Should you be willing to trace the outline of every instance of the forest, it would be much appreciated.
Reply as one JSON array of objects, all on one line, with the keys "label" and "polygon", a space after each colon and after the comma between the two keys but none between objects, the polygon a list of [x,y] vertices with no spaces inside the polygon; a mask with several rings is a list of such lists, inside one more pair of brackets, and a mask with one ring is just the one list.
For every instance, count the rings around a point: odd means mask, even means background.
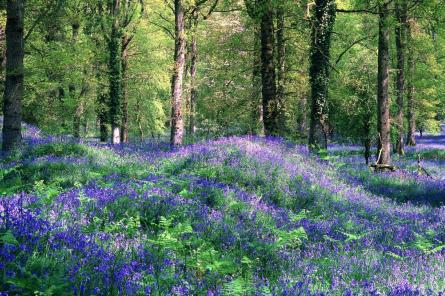
[{"label": "forest", "polygon": [[0,0],[0,228],[0,296],[31,295],[200,295],[205,296],[320,295],[445,295],[445,0]]}]

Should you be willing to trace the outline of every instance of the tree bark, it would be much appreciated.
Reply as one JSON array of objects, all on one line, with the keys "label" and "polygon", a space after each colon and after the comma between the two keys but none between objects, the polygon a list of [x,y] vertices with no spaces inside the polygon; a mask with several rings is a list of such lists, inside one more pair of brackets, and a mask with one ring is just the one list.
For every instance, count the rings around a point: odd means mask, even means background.
[{"label": "tree bark", "polygon": [[404,155],[404,107],[405,85],[405,60],[407,13],[407,5],[406,0],[398,0],[396,3],[396,17],[397,21],[395,30],[395,34],[397,55],[397,68],[396,83],[397,105],[397,131],[396,152],[400,155]]},{"label": "tree bark", "polygon": [[[1,78],[0,85],[0,93],[4,94],[5,80],[4,74],[6,63],[6,36],[5,27],[2,25],[0,25],[0,80]],[[1,108],[3,108],[3,99],[1,103]]]},{"label": "tree bark", "polygon": [[6,75],[4,97],[3,114],[4,114],[2,135],[3,139],[2,148],[3,152],[8,152],[18,148],[21,143],[22,138],[21,131],[21,122],[22,118],[21,109],[21,105],[24,89],[24,66],[23,62],[24,56],[24,4],[23,0],[7,0],[7,7],[6,40]]},{"label": "tree bark", "polygon": [[[73,122],[73,134],[74,138],[79,139],[81,134],[81,122],[82,116],[84,112],[84,102],[83,98],[88,90],[88,85],[85,79],[87,74],[85,69],[83,73],[82,87],[79,96],[76,95],[76,87],[74,83],[72,83],[68,86],[70,96],[76,103],[76,108],[74,113]],[[72,30],[72,36],[73,50],[75,50],[75,45],[77,42],[80,26],[79,22],[76,21],[71,24]]]},{"label": "tree bark", "polygon": [[195,129],[196,103],[197,103],[197,85],[196,78],[197,70],[198,54],[196,33],[197,27],[197,15],[193,21],[192,28],[193,26],[192,38],[190,48],[190,99],[188,127],[188,134],[191,136],[192,142],[194,137]]},{"label": "tree bark", "polygon": [[[77,107],[76,108],[73,122],[74,136],[76,138],[80,138],[81,123],[82,119],[82,115],[84,114],[85,108],[84,96],[87,94],[88,90],[88,84],[84,78],[82,81],[82,87],[79,95],[76,99],[77,103]],[[88,75],[87,74],[85,70],[84,72],[84,76]],[[71,88],[70,90],[70,96],[71,94]]]},{"label": "tree bark", "polygon": [[128,57],[129,35],[125,32],[122,41],[122,54],[121,58],[122,62],[122,69],[121,73],[122,77],[122,112],[121,131],[120,138],[121,142],[126,143],[128,142],[129,123],[128,121],[129,117],[128,110],[128,79]]},{"label": "tree bark", "polygon": [[252,134],[257,134],[264,135],[264,127],[262,105],[261,77],[261,57],[260,50],[261,46],[260,39],[260,30],[259,26],[255,22],[254,27],[254,39],[252,69],[252,91],[251,95],[252,125]]},{"label": "tree bark", "polygon": [[185,53],[184,18],[184,13],[183,0],[175,0],[175,36],[174,73],[172,79],[172,102],[171,125],[171,137],[170,141],[172,146],[178,146],[182,144],[184,131],[184,126],[182,110],[183,81],[185,61]]},{"label": "tree bark", "polygon": [[261,66],[262,88],[262,97],[263,117],[265,133],[266,136],[275,136],[279,135],[278,115],[279,115],[277,94],[276,85],[276,80],[274,54],[274,37],[273,14],[272,5],[270,0],[260,0],[261,14]]},{"label": "tree bark", "polygon": [[415,146],[416,144],[415,134],[416,128],[415,112],[414,107],[414,86],[413,82],[414,76],[414,59],[412,45],[411,24],[410,26],[408,22],[407,33],[407,41],[409,42],[407,68],[407,111],[408,131],[406,144],[409,146]]},{"label": "tree bark", "polygon": [[378,143],[378,164],[385,165],[391,165],[391,160],[390,121],[389,98],[389,18],[389,14],[388,3],[383,3],[379,5],[379,29],[378,52],[378,74],[377,81],[378,85],[377,90],[378,113],[377,120],[377,127],[379,136]]},{"label": "tree bark", "polygon": [[119,18],[120,0],[113,0],[113,5],[111,14],[112,16],[112,27],[108,46],[109,48],[109,61],[108,65],[109,69],[109,84],[110,106],[110,121],[112,129],[112,144],[120,144],[120,130],[121,108],[121,69],[121,38]]},{"label": "tree bark", "polygon": [[284,34],[285,26],[285,17],[284,10],[281,6],[277,10],[277,33],[276,31],[277,39],[277,57],[278,69],[277,82],[278,86],[277,91],[278,109],[279,115],[278,121],[279,125],[279,133],[282,137],[285,133],[285,71],[285,67],[286,47]]},{"label": "tree bark", "polygon": [[330,55],[331,37],[336,15],[336,10],[335,1],[316,0],[314,8],[315,12],[312,18],[312,29],[310,59],[310,73],[311,95],[311,109],[309,133],[308,145],[310,150],[316,151],[320,149],[327,149],[327,142],[329,130],[328,117],[328,93],[330,66],[329,61]]}]

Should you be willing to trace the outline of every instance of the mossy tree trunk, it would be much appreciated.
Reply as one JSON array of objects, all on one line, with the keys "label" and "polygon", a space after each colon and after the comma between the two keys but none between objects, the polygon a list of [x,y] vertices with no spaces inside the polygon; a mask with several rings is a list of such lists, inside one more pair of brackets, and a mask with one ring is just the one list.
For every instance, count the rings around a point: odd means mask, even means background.
[{"label": "mossy tree trunk", "polygon": [[407,33],[408,48],[407,67],[407,113],[408,129],[406,145],[411,146],[415,146],[416,144],[415,134],[416,128],[416,124],[414,104],[414,86],[413,82],[414,76],[414,60],[412,44],[412,37],[411,26],[408,22]]},{"label": "mossy tree trunk", "polygon": [[286,54],[285,29],[285,17],[284,8],[280,6],[277,10],[277,28],[276,33],[277,43],[276,41],[277,49],[277,62],[278,66],[277,73],[277,92],[278,108],[279,116],[278,120],[279,128],[279,133],[282,137],[285,133],[286,128],[285,125],[285,89],[286,59]]},{"label": "mossy tree trunk", "polygon": [[308,144],[311,151],[316,151],[320,149],[327,149],[327,142],[329,129],[328,118],[328,92],[330,68],[330,55],[331,37],[336,16],[336,8],[335,1],[331,0],[315,0],[314,13],[312,17],[312,27],[310,57],[310,71],[311,97],[311,109],[310,116],[309,139]]},{"label": "mossy tree trunk", "polygon": [[24,89],[24,66],[23,62],[24,56],[24,0],[7,0],[6,44],[6,73],[4,97],[3,110],[3,123],[2,138],[3,136],[2,149],[5,153],[18,148],[21,143],[22,138],[21,131],[21,122],[22,118],[21,107]]},{"label": "mossy tree trunk", "polygon": [[270,0],[261,0],[259,3],[261,14],[260,12],[261,48],[261,69],[262,91],[262,105],[264,128],[266,136],[272,135],[279,135],[279,122],[278,124],[279,110],[276,83],[276,72],[274,56],[275,43],[274,40],[274,25],[273,16],[274,14],[272,4]]},{"label": "mossy tree trunk", "polygon": [[128,106],[129,102],[128,91],[128,62],[129,54],[128,49],[131,39],[127,32],[123,34],[122,41],[122,54],[121,52],[122,69],[121,73],[122,77],[122,112],[121,131],[120,138],[121,142],[126,143],[128,142],[129,124],[128,119],[129,121],[129,113]]},{"label": "mossy tree trunk", "polygon": [[396,118],[397,124],[397,131],[396,152],[400,155],[405,155],[404,148],[404,107],[405,85],[405,64],[406,42],[407,11],[407,4],[406,0],[398,0],[396,3],[396,7],[395,12],[397,21],[395,31],[395,36],[397,55],[397,65],[396,84],[397,106],[397,114]]},{"label": "mossy tree trunk", "polygon": [[108,44],[109,52],[109,60],[108,64],[109,76],[109,86],[110,108],[110,120],[112,131],[112,135],[111,140],[112,144],[120,144],[120,131],[121,109],[121,72],[122,68],[121,55],[121,33],[119,20],[120,0],[113,0],[113,6],[111,9],[112,23],[111,32]]}]

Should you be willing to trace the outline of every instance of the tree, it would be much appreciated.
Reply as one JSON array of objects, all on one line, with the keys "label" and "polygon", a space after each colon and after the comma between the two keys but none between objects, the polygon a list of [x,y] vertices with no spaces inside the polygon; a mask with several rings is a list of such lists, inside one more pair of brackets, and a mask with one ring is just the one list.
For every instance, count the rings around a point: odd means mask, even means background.
[{"label": "tree", "polygon": [[190,100],[189,107],[188,130],[188,134],[193,138],[196,129],[195,124],[196,109],[197,97],[198,93],[197,92],[197,64],[198,60],[197,37],[197,31],[196,33],[198,22],[198,10],[191,17],[191,34],[190,49],[189,47],[190,53]]},{"label": "tree", "polygon": [[286,63],[286,44],[284,32],[285,30],[285,15],[284,8],[281,4],[277,9],[277,26],[276,35],[277,43],[276,41],[277,51],[277,63],[278,67],[277,72],[277,95],[279,118],[278,117],[279,132],[280,136],[283,136],[285,132],[285,85]]},{"label": "tree", "polygon": [[377,122],[377,128],[379,136],[378,143],[378,164],[385,165],[391,165],[391,159],[390,120],[389,97],[389,22],[390,18],[389,9],[389,4],[386,2],[381,2],[378,7],[379,11],[379,28],[378,49],[378,53],[377,98],[378,111]]},{"label": "tree", "polygon": [[250,113],[252,117],[251,120],[252,121],[250,131],[253,134],[264,134],[263,110],[262,103],[261,70],[261,45],[259,19],[259,9],[257,0],[245,0],[244,3],[246,7],[246,11],[253,22],[252,26],[253,44],[252,51],[253,49],[252,59],[251,90]]},{"label": "tree", "polygon": [[7,0],[7,7],[6,42],[6,74],[4,98],[3,112],[4,116],[3,123],[3,137],[2,150],[8,152],[19,147],[22,138],[21,131],[21,122],[22,120],[21,107],[24,89],[24,66],[23,62],[24,56],[24,2],[21,0]]},{"label": "tree", "polygon": [[336,15],[336,8],[335,1],[331,0],[326,1],[320,0],[315,0],[314,13],[312,17],[312,31],[311,38],[310,61],[311,103],[310,127],[309,134],[309,148],[313,150],[323,149],[327,149],[328,125],[328,93],[330,64],[329,60],[330,56],[331,37]]},{"label": "tree", "polygon": [[122,99],[121,122],[120,141],[124,143],[128,142],[129,138],[129,73],[130,45],[136,33],[135,32],[140,22],[144,12],[144,7],[143,3],[140,3],[140,12],[137,16],[138,6],[138,1],[125,0],[123,7],[122,26],[121,55],[121,89],[122,93],[121,98]]},{"label": "tree", "polygon": [[121,7],[120,0],[113,0],[113,4],[111,8],[111,33],[108,40],[109,58],[108,64],[109,76],[109,85],[110,107],[110,118],[112,130],[112,144],[120,144],[120,130],[121,108],[122,84],[121,83],[122,72],[121,50],[122,46],[121,41],[122,39],[119,15]]},{"label": "tree", "polygon": [[265,133],[267,135],[279,135],[279,124],[278,120],[279,114],[279,108],[276,85],[276,74],[274,50],[275,48],[274,37],[273,14],[273,8],[270,0],[262,0],[258,2],[261,10],[260,14],[261,46],[261,69],[263,117]]},{"label": "tree", "polygon": [[412,38],[412,27],[408,22],[407,33],[407,41],[409,45],[408,51],[407,72],[408,79],[407,84],[407,114],[408,130],[406,144],[409,146],[415,146],[416,144],[415,136],[416,126],[415,112],[414,105],[414,62]]},{"label": "tree", "polygon": [[397,23],[395,29],[395,37],[397,56],[396,90],[397,100],[397,110],[396,121],[397,133],[396,150],[399,155],[404,155],[404,107],[405,85],[405,59],[406,43],[407,13],[407,0],[397,0],[395,6],[395,11]]},{"label": "tree", "polygon": [[172,101],[171,124],[171,135],[170,142],[172,146],[177,146],[182,144],[183,139],[184,127],[182,107],[183,81],[185,62],[185,25],[184,18],[185,14],[182,0],[175,0],[174,4],[175,20],[175,41],[174,64],[174,71],[172,79]]},{"label": "tree", "polygon": [[189,21],[190,38],[188,47],[190,59],[190,91],[188,117],[188,125],[187,129],[188,133],[191,137],[191,141],[193,139],[196,128],[196,108],[198,96],[197,75],[198,54],[197,37],[198,30],[198,26],[200,19],[200,14],[203,14],[202,19],[204,20],[208,19],[218,5],[219,0],[215,0],[208,10],[205,14],[201,11],[203,6],[209,1],[207,0],[201,0],[203,1],[198,1],[195,5],[191,7],[191,11],[188,17]]}]

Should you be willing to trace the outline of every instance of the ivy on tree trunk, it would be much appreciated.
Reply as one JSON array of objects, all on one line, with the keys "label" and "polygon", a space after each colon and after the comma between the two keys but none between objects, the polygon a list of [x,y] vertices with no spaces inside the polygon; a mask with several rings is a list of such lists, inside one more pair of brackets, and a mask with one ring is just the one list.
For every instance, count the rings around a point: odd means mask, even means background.
[{"label": "ivy on tree trunk", "polygon": [[311,99],[311,105],[309,137],[309,148],[312,150],[327,149],[327,140],[329,127],[328,122],[328,92],[330,68],[330,55],[331,37],[336,16],[336,8],[335,1],[331,0],[327,1],[321,0],[315,0],[314,13],[312,20],[312,27],[310,57],[310,69]]}]

